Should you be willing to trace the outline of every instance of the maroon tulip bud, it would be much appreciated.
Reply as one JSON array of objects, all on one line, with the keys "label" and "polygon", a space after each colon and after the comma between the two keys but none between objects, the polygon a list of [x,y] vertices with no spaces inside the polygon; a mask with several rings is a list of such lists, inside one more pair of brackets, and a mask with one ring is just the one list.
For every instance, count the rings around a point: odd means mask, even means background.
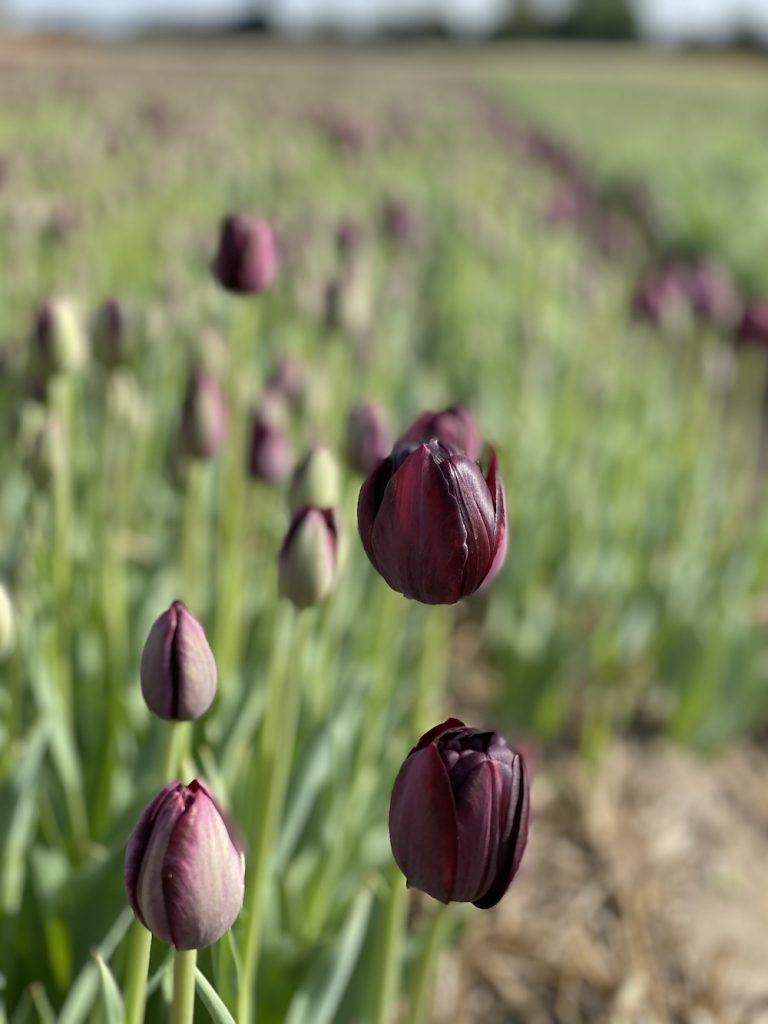
[{"label": "maroon tulip bud", "polygon": [[636,290],[632,300],[632,312],[637,319],[646,320],[658,325],[671,316],[675,316],[685,311],[689,304],[687,275],[688,270],[680,265],[671,265],[655,272],[641,282]]},{"label": "maroon tulip bud", "polygon": [[465,406],[455,405],[440,412],[425,411],[415,420],[398,441],[397,445],[438,440],[448,447],[462,452],[470,459],[474,461],[479,458],[482,449],[482,445],[474,417],[470,409]]},{"label": "maroon tulip bud", "polygon": [[303,609],[317,604],[330,594],[336,584],[338,553],[338,533],[333,509],[304,506],[296,512],[282,545],[279,555],[279,592],[281,597],[286,597],[298,608]]},{"label": "maroon tulip bud", "polygon": [[183,447],[191,456],[202,459],[212,458],[224,444],[228,431],[228,418],[225,400],[216,378],[208,372],[196,372],[190,377],[182,410],[181,434]]},{"label": "maroon tulip bud", "polygon": [[125,362],[126,358],[126,349],[125,326],[123,314],[120,304],[116,299],[112,298],[104,302],[95,312],[93,318],[93,347],[94,353],[101,363],[109,368],[113,368]]},{"label": "maroon tulip bud", "polygon": [[691,267],[688,281],[690,302],[694,311],[701,319],[717,324],[732,325],[738,308],[738,299],[732,278],[727,268],[715,262],[707,262]]},{"label": "maroon tulip bud", "polygon": [[489,583],[500,570],[506,553],[507,531],[503,486],[497,471],[495,452],[491,449],[491,461],[486,478],[477,462],[435,440],[413,447],[399,447],[372,472],[361,488],[358,504],[358,528],[368,558],[390,586],[407,597],[429,604],[452,604]]},{"label": "maroon tulip bud", "polygon": [[419,215],[412,207],[402,200],[390,199],[384,206],[384,225],[386,233],[392,242],[400,246],[407,246],[419,243],[423,239],[424,231],[424,225]]},{"label": "maroon tulip bud", "polygon": [[529,816],[529,787],[524,761],[498,733],[469,728],[457,719],[450,719],[426,733],[407,757],[394,784],[389,811],[389,831],[393,856],[410,885],[443,902],[471,902],[482,910],[494,906],[506,892],[519,867],[527,840]]},{"label": "maroon tulip bud", "polygon": [[229,216],[222,222],[219,246],[213,269],[216,279],[227,290],[238,293],[260,293],[268,289],[275,282],[279,269],[279,252],[277,240],[273,227],[268,221],[252,216],[234,214]]},{"label": "maroon tulip bud", "polygon": [[125,861],[125,886],[131,908],[138,919],[156,937],[180,950],[200,949],[217,941],[228,931],[240,912],[244,894],[244,857],[238,842],[212,795],[202,783],[194,779],[187,788],[176,781],[167,785],[144,810],[129,840]]},{"label": "maroon tulip bud", "polygon": [[297,359],[287,355],[278,358],[272,371],[267,380],[267,388],[283,398],[292,405],[299,405],[303,400],[306,388],[306,377],[303,364]]},{"label": "maroon tulip bud", "polygon": [[362,242],[363,232],[361,224],[357,221],[350,219],[344,219],[338,224],[336,235],[336,242],[337,250],[342,261],[345,265],[349,265],[356,255]]},{"label": "maroon tulip bud", "polygon": [[217,683],[216,663],[202,626],[181,601],[176,601],[153,623],[142,653],[140,671],[142,694],[150,710],[163,719],[184,721],[198,718],[209,708],[215,696]]},{"label": "maroon tulip bud", "polygon": [[752,344],[762,347],[768,347],[768,300],[752,300],[746,304],[737,328],[736,337],[738,343],[745,344]]},{"label": "maroon tulip bud", "polygon": [[346,458],[351,468],[366,477],[390,452],[393,443],[391,434],[386,423],[383,409],[375,403],[366,403],[353,409],[348,416],[346,434]]},{"label": "maroon tulip bud", "polygon": [[252,421],[248,468],[251,477],[271,483],[280,483],[286,481],[291,475],[294,463],[294,458],[289,440],[282,428],[261,414],[256,413]]}]

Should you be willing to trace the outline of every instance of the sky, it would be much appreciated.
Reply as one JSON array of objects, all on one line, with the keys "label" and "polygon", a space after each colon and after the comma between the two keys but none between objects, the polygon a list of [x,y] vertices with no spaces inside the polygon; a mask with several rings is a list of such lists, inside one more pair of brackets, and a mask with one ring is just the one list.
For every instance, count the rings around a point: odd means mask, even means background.
[{"label": "sky", "polygon": [[[96,0],[0,0],[7,21],[21,25],[67,24],[104,30],[120,30],[144,23],[179,23],[205,25],[239,17],[258,9],[260,0]],[[261,8],[284,29],[301,32],[319,23],[337,25],[358,33],[373,29],[380,20],[439,15],[453,29],[480,32],[492,29],[507,0],[261,0]],[[748,19],[768,33],[768,0],[635,0],[642,22],[655,37],[671,39],[694,30],[698,36],[715,38],[731,26]],[[540,0],[542,7],[562,4],[563,0]]]}]

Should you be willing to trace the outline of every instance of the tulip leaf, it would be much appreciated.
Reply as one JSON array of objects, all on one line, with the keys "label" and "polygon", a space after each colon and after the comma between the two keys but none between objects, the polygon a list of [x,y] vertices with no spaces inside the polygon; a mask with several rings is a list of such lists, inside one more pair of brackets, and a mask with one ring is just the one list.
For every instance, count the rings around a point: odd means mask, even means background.
[{"label": "tulip leaf", "polygon": [[[79,1024],[85,1020],[98,996],[100,975],[98,965],[92,960],[84,965],[71,988],[58,1018],[58,1024]],[[133,919],[133,912],[127,906],[121,913],[98,948],[99,954],[106,959],[110,958],[118,945],[125,935]]]},{"label": "tulip leaf", "polygon": [[94,950],[92,954],[99,970],[101,983],[102,998],[107,1024],[122,1024],[125,1014],[123,999],[115,979],[109,967],[98,951]]},{"label": "tulip leaf", "polygon": [[[24,888],[24,880],[28,858],[27,852],[32,840],[37,816],[37,801],[34,794],[39,784],[39,771],[49,739],[49,730],[46,723],[38,722],[27,738],[24,751],[8,784],[0,790],[0,816],[4,822],[3,832],[5,837],[0,864],[0,908],[6,915],[18,912]],[[11,805],[6,812],[5,804]]]},{"label": "tulip leaf", "polygon": [[235,1020],[211,984],[199,968],[196,968],[196,988],[212,1019],[217,1024],[235,1024]]},{"label": "tulip leaf", "polygon": [[331,1024],[338,1019],[337,1013],[348,984],[359,958],[371,911],[373,895],[370,889],[365,888],[359,893],[332,949],[324,950],[316,959],[307,976],[306,982],[294,996],[286,1020],[286,1024]]},{"label": "tulip leaf", "polygon": [[51,1004],[46,991],[43,985],[39,983],[33,983],[29,989],[30,996],[38,1017],[40,1024],[55,1024],[56,1020],[55,1012]]}]

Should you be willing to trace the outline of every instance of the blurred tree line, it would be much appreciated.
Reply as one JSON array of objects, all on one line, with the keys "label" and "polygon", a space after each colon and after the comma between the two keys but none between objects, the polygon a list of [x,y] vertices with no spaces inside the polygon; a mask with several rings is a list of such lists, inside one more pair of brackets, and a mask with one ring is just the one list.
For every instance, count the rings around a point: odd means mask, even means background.
[{"label": "blurred tree line", "polygon": [[639,26],[631,0],[575,0],[560,14],[544,13],[533,0],[512,0],[509,14],[499,33],[500,36],[521,38],[540,37],[554,37],[568,39],[634,40],[640,35]]}]

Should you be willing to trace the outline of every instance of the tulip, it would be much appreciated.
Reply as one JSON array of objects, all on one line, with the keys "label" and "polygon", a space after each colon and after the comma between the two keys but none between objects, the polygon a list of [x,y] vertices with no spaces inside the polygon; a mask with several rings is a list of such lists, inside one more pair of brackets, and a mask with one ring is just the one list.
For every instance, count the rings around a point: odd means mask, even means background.
[{"label": "tulip", "polygon": [[81,369],[87,360],[87,343],[77,311],[71,303],[63,299],[54,298],[49,300],[40,306],[37,312],[34,330],[34,341],[42,371],[47,375],[59,372],[64,373]]},{"label": "tulip", "polygon": [[260,293],[271,287],[277,277],[280,261],[278,244],[274,229],[269,222],[253,216],[234,214],[229,216],[222,222],[219,246],[213,269],[214,274],[219,283],[227,290],[238,293]]},{"label": "tulip", "polygon": [[252,420],[250,445],[248,460],[248,470],[251,477],[272,483],[280,483],[286,481],[291,475],[294,459],[290,443],[284,430],[270,418],[260,413],[255,413]]},{"label": "tulip", "polygon": [[123,311],[117,299],[108,299],[96,311],[93,318],[94,352],[98,359],[108,368],[113,368],[126,361],[126,349],[125,326]]},{"label": "tulip", "polygon": [[176,781],[167,785],[144,810],[129,840],[125,861],[125,886],[131,908],[138,919],[156,937],[180,950],[200,949],[220,939],[231,927],[242,907],[244,892],[244,857],[238,842],[212,795],[202,783],[194,779],[187,788]]},{"label": "tulip", "polygon": [[281,548],[279,556],[279,595],[288,599],[298,608],[305,608],[317,604],[332,592],[337,578],[338,534],[333,509],[305,506],[296,512]]},{"label": "tulip", "polygon": [[191,456],[202,459],[210,459],[219,451],[226,439],[228,431],[228,419],[225,400],[216,378],[208,372],[196,372],[190,377],[183,405],[181,431],[183,447]]},{"label": "tulip", "polygon": [[462,452],[473,461],[479,458],[482,446],[474,416],[467,406],[455,405],[439,412],[426,411],[417,418],[399,440],[398,444],[417,442],[428,442],[435,439],[440,441],[447,446]]},{"label": "tulip", "polygon": [[761,347],[768,347],[768,300],[752,300],[746,304],[738,325],[736,335],[737,342],[741,344],[751,344]]},{"label": "tulip", "polygon": [[410,885],[443,902],[471,902],[482,910],[494,906],[506,892],[519,867],[526,844],[529,818],[529,789],[524,760],[498,733],[469,728],[457,719],[450,719],[426,733],[407,757],[396,778],[390,803],[389,828],[393,856]]},{"label": "tulip", "polygon": [[356,472],[366,476],[390,453],[393,441],[386,422],[383,409],[375,403],[365,403],[353,409],[347,418],[345,452],[348,463]]},{"label": "tulip", "polygon": [[503,486],[497,470],[495,453],[492,449],[488,474],[484,477],[479,464],[437,440],[413,446],[399,447],[371,473],[361,488],[358,504],[358,524],[362,543],[371,562],[392,588],[410,598],[431,604],[450,604],[488,584],[500,570],[506,553],[507,531]]},{"label": "tulip", "polygon": [[384,227],[387,235],[392,242],[400,246],[414,245],[422,240],[424,233],[424,225],[418,212],[405,201],[396,199],[390,199],[385,204],[383,213],[384,219]]},{"label": "tulip", "polygon": [[347,267],[351,264],[359,250],[363,239],[363,228],[359,222],[350,218],[345,218],[338,224],[336,232],[336,247],[342,263]]},{"label": "tulip", "polygon": [[299,406],[303,401],[306,389],[306,376],[304,367],[300,360],[289,355],[283,355],[278,358],[266,382],[267,389],[283,399],[291,405]]},{"label": "tulip", "polygon": [[322,508],[334,507],[339,504],[341,496],[341,484],[339,466],[333,453],[326,446],[318,445],[310,449],[304,458],[294,471],[289,490],[289,502],[292,513],[306,505],[312,505]]},{"label": "tulip", "polygon": [[163,719],[183,721],[197,719],[209,708],[215,696],[217,684],[217,671],[215,659],[207,640],[202,626],[181,601],[176,601],[153,624],[142,652],[140,668],[141,688],[144,699],[151,711]]}]

